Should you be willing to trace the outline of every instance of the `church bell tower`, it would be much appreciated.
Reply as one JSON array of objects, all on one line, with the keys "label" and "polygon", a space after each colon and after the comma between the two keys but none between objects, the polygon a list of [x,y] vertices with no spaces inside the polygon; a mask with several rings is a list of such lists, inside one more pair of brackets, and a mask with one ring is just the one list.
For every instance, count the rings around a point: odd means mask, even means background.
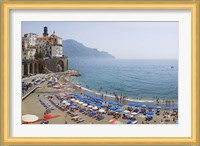
[{"label": "church bell tower", "polygon": [[48,36],[48,29],[45,25],[44,30],[43,36],[45,36],[43,37]]}]

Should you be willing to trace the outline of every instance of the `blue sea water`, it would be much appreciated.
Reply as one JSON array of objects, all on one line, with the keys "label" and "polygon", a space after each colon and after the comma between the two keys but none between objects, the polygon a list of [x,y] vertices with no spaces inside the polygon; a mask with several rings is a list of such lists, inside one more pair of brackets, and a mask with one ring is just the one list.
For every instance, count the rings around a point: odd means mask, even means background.
[{"label": "blue sea water", "polygon": [[99,60],[91,59],[69,59],[69,65],[71,69],[75,69],[80,71],[81,75],[82,76],[74,78],[74,82],[80,82],[84,87],[89,86],[93,90],[101,93],[116,94],[126,96],[130,98],[136,99],[142,96],[143,99],[152,99],[156,96],[161,99],[163,98],[168,99],[172,99],[177,101],[178,97],[178,60],[129,60],[109,59],[111,60],[103,59],[97,59]]}]

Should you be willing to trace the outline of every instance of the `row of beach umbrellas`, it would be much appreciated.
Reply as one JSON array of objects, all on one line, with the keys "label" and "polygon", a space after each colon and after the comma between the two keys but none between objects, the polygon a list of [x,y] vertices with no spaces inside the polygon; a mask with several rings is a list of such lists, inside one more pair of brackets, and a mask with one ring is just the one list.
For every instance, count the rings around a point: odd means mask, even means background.
[{"label": "row of beach umbrellas", "polygon": [[[70,95],[77,97],[79,100],[77,100],[73,98],[72,97],[71,101],[81,104],[83,104],[83,106],[87,106],[88,103],[91,103],[97,106],[98,107],[107,107],[107,105],[97,102],[91,101],[94,100],[104,101],[103,100],[103,99],[96,97],[93,96],[89,94],[84,94],[91,99],[91,100],[90,100],[78,95],[78,94],[73,93]],[[115,106],[123,107],[124,105],[124,104],[111,101],[109,101],[108,104]],[[133,104],[135,103],[131,103],[127,106],[133,107],[131,106],[139,107],[141,106],[141,108],[147,108],[147,106],[146,105],[140,105],[139,103]],[[116,112],[121,112],[121,109],[117,109],[116,107],[111,107],[110,110],[119,110]],[[149,105],[148,108],[149,109],[154,109],[154,106],[153,105]],[[167,106],[163,109],[165,110],[169,110],[171,108]],[[171,109],[176,110],[178,110],[178,108],[179,107],[175,106]],[[157,106],[156,109],[159,110],[161,109],[161,106]],[[82,101],[79,101],[80,99]]]}]

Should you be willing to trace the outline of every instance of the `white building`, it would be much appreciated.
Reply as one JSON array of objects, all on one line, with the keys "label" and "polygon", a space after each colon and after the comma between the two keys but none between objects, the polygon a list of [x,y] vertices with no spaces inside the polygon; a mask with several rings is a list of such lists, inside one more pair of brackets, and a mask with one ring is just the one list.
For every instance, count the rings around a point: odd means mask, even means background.
[{"label": "white building", "polygon": [[62,47],[60,46],[52,46],[51,49],[51,58],[55,58],[53,57],[57,58],[62,57],[63,52],[62,51]]},{"label": "white building", "polygon": [[22,59],[25,60],[34,60],[35,58],[36,49],[25,49],[22,53]]},{"label": "white building", "polygon": [[51,58],[57,57],[55,58],[62,57],[63,53],[62,42],[62,38],[58,37],[55,33],[55,30],[51,36],[50,35],[51,47]]},{"label": "white building", "polygon": [[[22,37],[22,56],[23,56],[22,58],[27,60],[32,59],[36,59],[34,58],[36,51],[38,54],[42,54],[43,58],[58,58],[63,56],[62,40],[63,39],[59,37],[55,34],[55,30],[52,35],[49,36],[48,33],[48,28],[46,27],[44,27],[44,31],[43,36],[40,36],[36,34],[32,33],[28,33],[23,36],[25,37]],[[36,50],[33,50],[34,49]]]},{"label": "white building", "polygon": [[22,48],[24,44],[25,49],[26,48],[35,47],[36,46],[36,42],[37,38],[38,35],[34,33],[28,33],[23,36],[25,37],[22,37]]}]

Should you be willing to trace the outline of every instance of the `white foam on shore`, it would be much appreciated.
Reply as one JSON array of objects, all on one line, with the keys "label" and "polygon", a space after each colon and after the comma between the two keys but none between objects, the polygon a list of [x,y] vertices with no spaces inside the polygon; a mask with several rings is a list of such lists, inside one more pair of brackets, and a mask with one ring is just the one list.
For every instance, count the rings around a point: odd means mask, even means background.
[{"label": "white foam on shore", "polygon": [[142,103],[147,102],[151,103],[155,101],[149,100],[137,100],[128,98],[128,99],[125,100],[129,101],[138,102]]},{"label": "white foam on shore", "polygon": [[[83,87],[79,85],[77,85],[74,83],[72,83],[73,85],[77,87],[81,87],[81,91],[85,94],[85,93],[89,93],[96,96],[101,96],[103,94],[104,98],[105,96],[109,98],[113,98],[114,100],[115,96],[114,95],[100,93],[87,88]],[[125,99],[125,101],[133,102],[146,103],[152,103],[155,101],[149,100],[139,100],[128,98],[129,99]]]}]

